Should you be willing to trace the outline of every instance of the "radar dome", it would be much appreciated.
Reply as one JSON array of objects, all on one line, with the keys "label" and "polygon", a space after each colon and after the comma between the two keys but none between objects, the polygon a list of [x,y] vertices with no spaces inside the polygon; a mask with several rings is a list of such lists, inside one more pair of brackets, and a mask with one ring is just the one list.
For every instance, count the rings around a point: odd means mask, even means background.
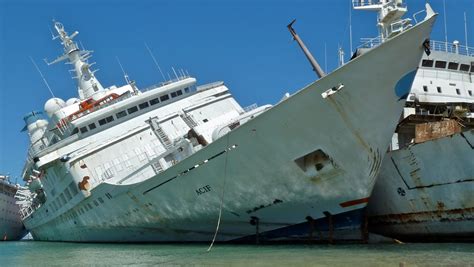
[{"label": "radar dome", "polygon": [[49,117],[51,118],[54,113],[67,105],[66,104],[63,99],[57,98],[51,98],[45,103],[44,108],[44,109],[48,116]]},{"label": "radar dome", "polygon": [[77,98],[71,98],[66,101],[66,106],[69,106],[73,104],[79,103],[81,101]]}]

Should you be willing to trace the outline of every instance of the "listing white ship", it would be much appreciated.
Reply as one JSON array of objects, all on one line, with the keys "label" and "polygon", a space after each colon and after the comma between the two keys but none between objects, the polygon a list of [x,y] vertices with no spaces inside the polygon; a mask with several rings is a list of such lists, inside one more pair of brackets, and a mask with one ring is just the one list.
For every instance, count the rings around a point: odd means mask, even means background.
[{"label": "listing white ship", "polygon": [[369,229],[373,232],[405,241],[461,241],[474,240],[474,48],[462,45],[457,41],[451,43],[431,41],[432,54],[423,57],[401,120],[393,139],[390,151],[384,160],[369,205]]},{"label": "listing white ship", "polygon": [[9,176],[5,175],[0,175],[0,241],[6,241],[19,240],[25,236],[27,232],[22,222],[20,214],[20,206],[16,202],[14,197],[18,188],[18,186],[10,182]]},{"label": "listing white ship", "polygon": [[[74,67],[78,84],[79,98],[66,101],[54,98],[47,101],[44,108],[50,120],[43,120],[38,113],[28,114],[25,118],[31,142],[23,175],[28,185],[20,198],[26,203],[22,210],[25,225],[35,239],[86,242],[177,242],[210,241],[217,232],[216,241],[292,240],[327,234],[335,240],[348,238],[345,233],[360,229],[364,212],[384,155],[402,109],[436,16],[428,4],[426,18],[415,27],[410,24],[392,25],[389,18],[383,34],[384,43],[274,105],[243,109],[234,99],[222,81],[196,87],[196,79],[182,75],[173,80],[140,92],[132,81],[122,87],[111,86],[104,88],[95,76],[87,60],[90,53],[79,49],[72,39],[78,32],[68,35],[61,24],[56,21],[55,26],[64,47],[64,55],[54,61],[68,60]],[[400,6],[390,4],[387,15],[397,17]]]}]

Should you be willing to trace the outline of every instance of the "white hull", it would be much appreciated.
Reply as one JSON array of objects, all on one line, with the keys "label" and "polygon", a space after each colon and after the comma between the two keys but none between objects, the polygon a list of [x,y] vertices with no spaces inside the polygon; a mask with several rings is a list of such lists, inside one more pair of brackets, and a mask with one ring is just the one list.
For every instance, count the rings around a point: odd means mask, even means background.
[{"label": "white hull", "polygon": [[376,233],[404,240],[474,240],[474,166],[473,162],[474,152],[474,131],[470,130],[462,133],[415,145],[406,149],[390,152],[385,159],[369,205],[369,214],[370,230]]},{"label": "white hull", "polygon": [[[255,235],[257,228],[249,222],[258,218],[258,230],[262,239],[277,240],[309,237],[310,228],[305,223],[308,216],[317,221],[316,229],[326,218],[325,213],[333,215],[334,230],[352,230],[360,228],[362,211],[372,190],[385,151],[405,102],[403,96],[409,92],[399,91],[411,86],[416,68],[423,52],[422,43],[428,36],[434,21],[434,17],[361,56],[246,123],[165,171],[139,183],[124,185],[102,183],[90,191],[92,195],[76,203],[68,203],[66,211],[58,215],[47,211],[48,202],[23,221],[36,240],[49,240],[99,242],[135,242],[210,241],[215,231],[222,202],[222,216],[216,241],[245,240]],[[305,170],[294,160],[321,150],[329,157],[318,171],[312,164]],[[344,88],[323,99],[321,93],[342,83]]]},{"label": "white hull", "polygon": [[[20,207],[15,203],[16,201],[12,195],[8,195],[0,192],[0,241],[4,241],[19,240],[25,236],[27,232],[21,220],[20,213],[19,214]],[[5,185],[0,184],[0,187],[5,186]]]}]

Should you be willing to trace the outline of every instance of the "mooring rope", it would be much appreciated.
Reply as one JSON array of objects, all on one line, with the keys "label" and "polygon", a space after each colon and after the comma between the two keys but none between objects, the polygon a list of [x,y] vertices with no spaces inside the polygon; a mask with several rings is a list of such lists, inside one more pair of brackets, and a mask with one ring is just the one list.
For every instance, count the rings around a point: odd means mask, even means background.
[{"label": "mooring rope", "polygon": [[222,192],[221,197],[221,201],[220,206],[218,219],[216,229],[211,243],[208,249],[207,248],[207,252],[210,252],[213,246],[217,236],[221,220],[223,206],[224,200],[225,187],[226,183],[227,171],[227,164],[229,149],[229,135],[231,134],[227,134],[227,142],[225,159],[224,168],[224,174]]}]

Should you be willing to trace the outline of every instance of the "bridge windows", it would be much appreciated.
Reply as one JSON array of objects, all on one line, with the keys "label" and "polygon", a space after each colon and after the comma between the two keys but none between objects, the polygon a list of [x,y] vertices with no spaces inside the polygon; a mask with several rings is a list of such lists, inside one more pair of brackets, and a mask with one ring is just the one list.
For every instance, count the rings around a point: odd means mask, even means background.
[{"label": "bridge windows", "polygon": [[426,92],[428,92],[428,86],[424,85],[423,87],[423,91]]},{"label": "bridge windows", "polygon": [[460,63],[450,62],[449,61],[448,68],[448,69],[453,70],[458,70],[459,64]]},{"label": "bridge windows", "polygon": [[92,123],[88,125],[90,131],[91,130],[92,130],[96,128],[96,127],[95,123]]},{"label": "bridge windows", "polygon": [[119,119],[123,117],[127,116],[127,112],[124,110],[122,111],[121,111],[117,113],[116,114],[117,119]]},{"label": "bridge windows", "polygon": [[442,93],[442,91],[441,87],[438,86],[437,88],[437,92],[440,93]]},{"label": "bridge windows", "polygon": [[139,107],[141,110],[146,108],[149,107],[149,103],[148,102],[144,102],[140,104],[139,103]]},{"label": "bridge windows", "polygon": [[425,67],[433,67],[434,61],[432,60],[423,60],[422,62],[422,66]]},{"label": "bridge windows", "polygon": [[474,62],[471,63],[471,65],[454,62],[438,61],[434,62],[434,60],[431,60],[423,59],[421,65],[423,67],[431,68],[434,65],[435,68],[442,69],[446,69],[447,65],[447,69],[457,71],[470,72],[474,72]]},{"label": "bridge windows", "polygon": [[456,89],[456,91],[457,95],[461,95],[460,89]]},{"label": "bridge windows", "polygon": [[466,64],[461,64],[460,67],[460,71],[469,72],[470,66]]},{"label": "bridge windows", "polygon": [[445,69],[446,67],[446,61],[436,61],[435,66],[435,68]]},{"label": "bridge windows", "polygon": [[472,97],[473,96],[472,91],[473,90],[468,90],[469,97],[470,95]]},{"label": "bridge windows", "polygon": [[159,103],[159,101],[160,103],[159,98],[154,98],[156,99],[153,99],[149,101],[150,105],[154,105]]},{"label": "bridge windows", "polygon": [[138,108],[135,106],[132,107],[128,109],[127,108],[128,114],[131,114],[138,111]]},{"label": "bridge windows", "polygon": [[162,95],[160,98],[160,99],[162,102],[168,100],[169,99],[169,95]]}]

